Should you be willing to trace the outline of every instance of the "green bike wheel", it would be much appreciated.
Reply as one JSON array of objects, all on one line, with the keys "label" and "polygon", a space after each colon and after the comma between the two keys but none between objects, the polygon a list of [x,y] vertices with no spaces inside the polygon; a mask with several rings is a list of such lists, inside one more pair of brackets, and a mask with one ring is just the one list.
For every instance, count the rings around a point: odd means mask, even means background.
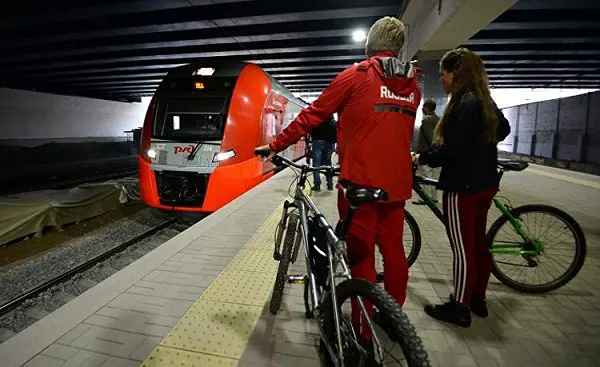
[{"label": "green bike wheel", "polygon": [[[404,228],[403,235],[403,245],[409,269],[414,264],[418,257],[421,247],[421,233],[417,222],[409,212],[405,210]],[[376,254],[377,282],[384,282],[383,260],[378,252]]]},{"label": "green bike wheel", "polygon": [[[511,215],[519,221],[525,233],[542,244],[542,251],[539,255],[506,254],[493,253],[493,267],[492,272],[497,279],[507,286],[518,291],[528,293],[545,293],[565,285],[577,275],[584,263],[587,249],[585,237],[578,223],[568,214],[561,210],[554,207],[543,205],[525,205],[512,210]],[[510,222],[508,216],[504,215],[495,221],[488,232],[488,239],[492,245],[495,241],[520,245],[520,249],[530,250],[534,248],[532,244],[521,237]],[[547,268],[560,270],[553,276]]]}]

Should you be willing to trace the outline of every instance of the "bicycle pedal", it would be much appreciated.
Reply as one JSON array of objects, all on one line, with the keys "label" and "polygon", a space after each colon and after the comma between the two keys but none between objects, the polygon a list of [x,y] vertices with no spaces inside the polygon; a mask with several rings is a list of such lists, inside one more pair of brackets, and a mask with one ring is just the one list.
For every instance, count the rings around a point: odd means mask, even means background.
[{"label": "bicycle pedal", "polygon": [[291,284],[304,284],[306,280],[304,275],[288,275],[288,283]]}]

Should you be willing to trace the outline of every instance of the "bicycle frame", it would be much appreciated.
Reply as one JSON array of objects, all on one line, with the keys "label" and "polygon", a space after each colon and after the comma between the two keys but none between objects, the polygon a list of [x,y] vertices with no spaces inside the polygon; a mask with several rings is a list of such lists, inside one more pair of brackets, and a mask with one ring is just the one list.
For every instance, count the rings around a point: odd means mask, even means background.
[{"label": "bicycle frame", "polygon": [[[526,244],[531,244],[534,249],[524,249],[521,243],[503,242],[494,242],[489,249],[492,254],[503,254],[538,255],[542,252],[543,246],[539,241],[525,232],[520,221],[512,215],[511,209],[495,196],[492,200],[495,206],[500,210],[503,215],[507,216],[508,220],[520,237],[524,240]],[[440,221],[444,222],[444,216],[442,212],[429,195],[424,190],[422,186],[435,186],[438,181],[420,176],[415,173],[413,176],[413,189]],[[504,173],[501,170],[500,179]]]},{"label": "bicycle frame", "polygon": [[[300,228],[301,242],[304,249],[308,279],[302,279],[309,282],[309,296],[312,302],[312,314],[317,321],[322,314],[321,305],[326,297],[330,297],[333,311],[338,352],[337,357],[329,344],[324,343],[336,366],[344,365],[342,341],[340,329],[340,323],[335,286],[335,278],[352,279],[345,258],[345,241],[342,237],[338,238],[334,230],[320,211],[310,196],[305,193],[307,178],[311,170],[306,166],[302,166],[298,183],[295,191],[293,204],[285,200],[283,216],[287,217],[289,208],[297,208],[300,219]],[[310,247],[308,218],[309,214],[313,215],[320,227],[325,229],[327,248],[327,254],[329,269],[329,273],[324,287],[330,292],[319,292],[309,256]],[[361,298],[358,296],[358,302],[362,312],[366,315],[367,311]],[[374,336],[376,331],[371,320],[367,317],[367,322]],[[321,324],[317,322],[320,334],[325,340],[325,334]],[[381,354],[381,345],[377,337],[373,338]],[[341,273],[337,274],[337,268],[341,266]]]}]

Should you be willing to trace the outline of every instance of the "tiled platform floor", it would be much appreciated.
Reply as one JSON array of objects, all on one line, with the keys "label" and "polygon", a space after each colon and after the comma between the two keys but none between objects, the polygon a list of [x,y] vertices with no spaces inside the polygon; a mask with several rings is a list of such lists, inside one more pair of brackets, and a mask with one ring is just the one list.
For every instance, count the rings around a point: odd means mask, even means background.
[{"label": "tiled platform floor", "polygon": [[[510,173],[505,176],[501,192],[516,205],[528,203],[544,203],[557,206],[572,214],[582,226],[588,241],[587,262],[578,277],[568,285],[550,294],[542,295],[527,295],[514,292],[493,279],[490,286],[489,299],[491,315],[487,320],[475,319],[471,329],[460,329],[429,319],[422,311],[424,303],[446,298],[451,288],[451,254],[443,227],[426,208],[408,205],[408,210],[416,217],[421,229],[423,245],[418,261],[411,269],[411,276],[405,309],[422,338],[434,366],[600,366],[600,234],[598,178],[541,167],[533,167],[532,172]],[[238,200],[235,205],[212,215],[194,227],[115,275],[7,342],[0,345],[0,365],[8,367],[16,366],[119,367],[139,366],[246,244],[282,201],[293,176],[284,172]],[[244,366],[319,366],[315,344],[318,340],[315,323],[304,319],[301,286],[288,286],[281,313],[275,318],[263,310],[239,363]],[[324,192],[316,195],[316,201],[328,218],[335,220],[335,193]],[[304,265],[300,260],[290,272],[304,273]]]},{"label": "tiled platform floor", "polygon": [[[597,187],[599,178],[566,171],[532,165],[532,172],[508,173],[503,178],[500,195],[509,198],[514,206],[535,203],[557,206],[571,214],[581,225],[586,235],[588,251],[585,267],[571,283],[551,293],[543,295],[521,294],[511,290],[492,277],[488,295],[491,315],[486,320],[474,317],[471,329],[464,329],[439,323],[423,313],[425,303],[445,300],[452,289],[452,255],[444,229],[428,208],[408,204],[407,210],[411,212],[419,224],[422,236],[422,249],[416,264],[411,268],[407,302],[404,307],[422,339],[434,366],[476,366],[483,367],[506,366],[600,366],[600,191]],[[246,366],[320,366],[315,347],[319,342],[314,322],[305,320],[301,285],[286,287],[284,303],[277,317],[272,316],[265,309],[240,364]],[[316,201],[328,219],[336,217],[335,194],[324,192],[316,195]],[[305,273],[304,263],[297,262],[289,272]],[[490,211],[490,222],[500,214],[495,208]],[[569,177],[576,178],[576,183],[570,182]],[[589,185],[582,185],[580,180],[585,180]]]}]

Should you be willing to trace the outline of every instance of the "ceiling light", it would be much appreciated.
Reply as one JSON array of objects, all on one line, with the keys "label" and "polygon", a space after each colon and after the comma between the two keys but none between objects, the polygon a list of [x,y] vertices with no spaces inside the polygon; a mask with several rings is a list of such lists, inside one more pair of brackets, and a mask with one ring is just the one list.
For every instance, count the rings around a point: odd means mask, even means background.
[{"label": "ceiling light", "polygon": [[354,41],[359,42],[363,41],[366,39],[367,35],[365,31],[363,30],[355,30],[352,35]]}]

